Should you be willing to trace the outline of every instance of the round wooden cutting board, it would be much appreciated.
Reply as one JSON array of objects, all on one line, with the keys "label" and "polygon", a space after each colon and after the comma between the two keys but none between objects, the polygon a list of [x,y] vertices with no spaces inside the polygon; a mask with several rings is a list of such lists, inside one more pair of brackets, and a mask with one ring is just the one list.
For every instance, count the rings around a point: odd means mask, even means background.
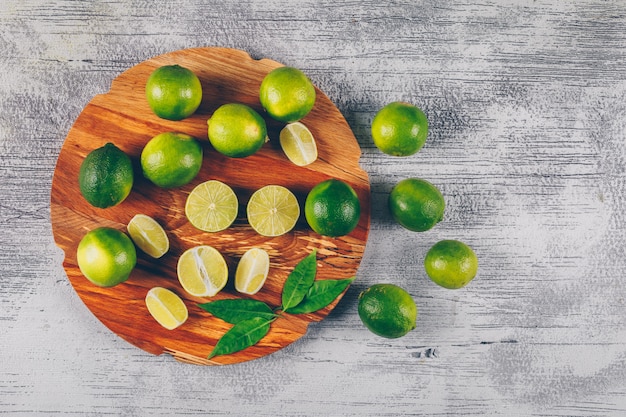
[{"label": "round wooden cutting board", "polygon": [[[278,142],[278,134],[283,125],[267,117],[259,103],[258,94],[260,84],[265,75],[282,64],[268,59],[256,60],[243,51],[224,48],[197,48],[177,51],[153,58],[129,69],[113,81],[109,92],[95,97],[83,110],[68,134],[60,153],[54,174],[51,193],[51,220],[55,242],[65,252],[64,267],[71,284],[85,304],[102,323],[125,340],[152,354],[170,353],[180,361],[199,364],[230,364],[255,359],[279,350],[303,336],[310,322],[322,320],[334,308],[341,296],[326,308],[312,314],[294,315],[286,314],[272,323],[270,332],[257,344],[237,353],[206,359],[219,338],[232,326],[200,309],[197,304],[218,299],[244,297],[233,289],[232,281],[237,262],[250,247],[263,247],[271,256],[270,274],[263,289],[250,298],[262,300],[274,308],[280,306],[283,283],[296,264],[313,250],[317,249],[318,270],[316,279],[340,279],[355,276],[364,252],[370,224],[370,186],[367,174],[359,167],[360,148],[346,120],[326,95],[318,89],[315,107],[303,120],[317,140],[319,159],[307,167],[294,166],[284,155]],[[361,201],[361,216],[357,228],[346,237],[334,238],[322,237],[311,230],[302,214],[294,230],[280,237],[268,238],[259,235],[246,223],[245,208],[249,197],[256,189],[269,184],[283,185],[295,193],[303,212],[305,196],[317,183],[330,178],[342,179],[354,188]],[[109,226],[124,231],[131,218],[139,212],[153,217],[165,228],[170,240],[170,252],[156,261],[138,250],[137,266],[127,281],[113,288],[101,288],[92,284],[81,274],[76,261],[76,249],[81,238],[89,231],[100,226]],[[166,131],[184,132],[199,139],[205,151],[201,173],[190,183],[177,189],[160,189],[143,178],[138,160],[144,146],[153,136]],[[135,168],[135,182],[130,196],[120,205],[105,209],[94,208],[81,196],[78,185],[78,169],[87,154],[111,141],[130,156]],[[228,102],[244,103],[258,111],[267,121],[270,140],[253,156],[237,159],[225,157],[213,150],[207,138],[207,120],[216,108]],[[189,68],[197,74],[203,84],[203,101],[195,115],[182,121],[169,121],[159,118],[151,112],[144,95],[145,83],[151,72],[160,66],[173,64]],[[187,196],[196,185],[210,179],[220,180],[231,186],[240,200],[239,215],[233,226],[222,232],[208,233],[197,230],[185,218],[184,207]],[[178,257],[187,249],[200,244],[211,245],[220,251],[229,262],[230,277],[228,286],[213,298],[192,297],[182,289],[176,275]],[[189,310],[189,321],[171,332],[163,328],[150,316],[144,302],[147,291],[154,286],[169,288],[183,299]]]}]

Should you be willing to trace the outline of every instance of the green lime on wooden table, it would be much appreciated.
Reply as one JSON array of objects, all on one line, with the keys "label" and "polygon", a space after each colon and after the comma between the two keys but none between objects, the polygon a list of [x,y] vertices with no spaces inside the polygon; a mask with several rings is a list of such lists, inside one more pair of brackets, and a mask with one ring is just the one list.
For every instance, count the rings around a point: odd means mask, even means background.
[{"label": "green lime on wooden table", "polygon": [[249,156],[257,152],[267,140],[267,128],[265,120],[252,107],[238,103],[229,103],[219,107],[208,120],[208,138],[213,147],[219,152],[227,156],[235,158],[240,158]]},{"label": "green lime on wooden table", "polygon": [[185,215],[192,225],[201,230],[208,232],[216,232],[224,230],[231,226],[238,214],[238,199],[232,188],[222,182],[215,180],[210,180],[200,184],[195,187],[186,199],[185,208]]},{"label": "green lime on wooden table", "polygon": [[137,260],[135,247],[129,237],[119,230],[108,227],[100,227],[86,233],[79,243],[76,256],[78,265],[82,274],[95,285],[102,287],[112,287],[126,281],[135,267]]},{"label": "green lime on wooden table", "polygon": [[134,181],[134,176],[132,164],[129,156],[111,142],[90,152],[81,163],[78,179],[81,195],[93,206],[101,208],[108,208],[119,204],[127,198],[131,191]]},{"label": "green lime on wooden table", "polygon": [[296,224],[300,214],[300,209],[298,201],[294,194],[290,190],[285,187],[277,185],[267,185],[254,192],[247,204],[247,216],[250,226],[258,233],[263,236],[270,237],[275,237],[280,236],[292,230]]},{"label": "green lime on wooden table", "polygon": [[431,229],[438,223],[443,220],[445,208],[445,201],[443,196],[439,189],[434,185],[426,180],[415,178],[410,178],[399,181],[393,188],[390,193],[388,200],[389,208],[393,218],[401,225],[407,229],[418,232],[423,232]]},{"label": "green lime on wooden table", "polygon": [[201,146],[195,138],[187,134],[176,132],[164,132],[154,137],[146,144],[141,153],[141,167],[145,177],[159,187],[168,188],[180,187],[192,181],[200,171],[203,160],[203,151]]},{"label": "green lime on wooden table", "polygon": [[380,284],[375,284],[360,293],[358,300],[358,313],[360,318],[364,324],[369,330],[378,335],[387,338],[398,338],[405,335],[416,327],[417,309],[415,302],[409,293],[402,288],[393,284],[384,283]]},{"label": "green lime on wooden table", "polygon": [[353,231],[360,219],[361,207],[358,197],[354,189],[350,185],[343,181],[336,179],[330,179],[319,183],[308,193],[305,203],[305,215],[308,223],[314,231],[322,235],[333,237],[346,235]]},{"label": "green lime on wooden table", "polygon": [[194,72],[179,65],[165,65],[153,71],[146,82],[145,92],[146,98],[152,111],[158,116],[164,119],[178,121],[186,118],[190,116],[197,110],[201,103],[203,94],[201,82]]},{"label": "green lime on wooden table", "polygon": [[300,70],[296,68],[286,66],[275,69],[265,76],[261,84],[259,94],[259,98],[262,105],[269,115],[276,120],[288,123],[295,122],[305,117],[312,109],[315,103],[316,97],[316,93],[315,88],[307,76]]},{"label": "green lime on wooden table", "polygon": [[443,240],[438,242],[429,249],[424,260],[425,271],[432,281],[445,288],[452,289],[458,289],[464,287],[475,278],[478,270],[478,259],[475,253],[469,245],[457,240]]},{"label": "green lime on wooden table", "polygon": [[372,122],[371,128],[371,132],[374,143],[382,152],[394,156],[409,156],[414,154],[422,148],[426,141],[428,133],[428,121],[426,115],[417,107],[409,103],[401,102],[393,102],[383,107],[375,116]]}]

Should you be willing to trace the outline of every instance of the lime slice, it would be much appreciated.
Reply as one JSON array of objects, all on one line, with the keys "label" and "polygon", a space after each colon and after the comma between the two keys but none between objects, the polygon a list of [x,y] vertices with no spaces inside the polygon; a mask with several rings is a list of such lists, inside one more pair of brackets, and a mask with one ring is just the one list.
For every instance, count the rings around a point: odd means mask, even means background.
[{"label": "lime slice", "polygon": [[228,278],[228,267],[223,256],[213,247],[206,245],[201,245],[189,249],[184,252],[179,259],[177,266],[177,272],[178,278],[183,288],[191,295],[200,297],[213,296],[219,292],[226,285]]},{"label": "lime slice", "polygon": [[248,220],[252,228],[262,236],[273,237],[279,236],[288,232],[294,227],[299,217],[300,209],[298,202],[294,194],[286,188],[278,185],[268,185],[257,190],[251,197],[247,206],[247,214]]},{"label": "lime slice", "polygon": [[296,165],[301,166],[305,166],[315,161],[318,156],[317,146],[314,138],[311,132],[305,125],[300,122],[296,122],[287,125],[282,129],[279,136],[282,149],[290,161]]},{"label": "lime slice", "polygon": [[238,264],[235,276],[235,289],[242,293],[252,295],[257,293],[263,286],[268,276],[270,260],[267,252],[260,248],[252,248],[245,252]]},{"label": "lime slice", "polygon": [[188,311],[186,306],[180,297],[171,291],[161,287],[154,287],[148,291],[145,300],[146,305],[151,315],[160,325],[169,330],[173,330],[183,324],[188,319]]},{"label": "lime slice", "polygon": [[135,245],[148,255],[154,258],[159,258],[165,254],[169,249],[169,240],[166,233],[159,223],[149,216],[142,214],[137,214],[132,218],[127,227],[128,232]]},{"label": "lime slice", "polygon": [[233,223],[237,216],[238,212],[238,200],[233,190],[227,185],[219,181],[211,180],[202,183],[195,187],[189,195],[186,201],[185,210],[186,216],[193,226],[201,230],[208,232],[217,232],[226,229]]}]

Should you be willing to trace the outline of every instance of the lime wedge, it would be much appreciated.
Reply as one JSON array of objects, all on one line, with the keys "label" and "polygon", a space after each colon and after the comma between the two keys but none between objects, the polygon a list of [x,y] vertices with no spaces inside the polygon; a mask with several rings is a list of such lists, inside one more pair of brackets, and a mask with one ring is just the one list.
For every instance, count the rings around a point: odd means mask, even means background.
[{"label": "lime wedge", "polygon": [[128,233],[137,247],[150,256],[154,258],[159,258],[165,254],[169,249],[169,240],[167,234],[158,222],[149,216],[142,214],[136,214],[127,225]]},{"label": "lime wedge", "polygon": [[317,146],[314,138],[311,132],[305,125],[300,122],[294,122],[286,125],[281,131],[279,137],[281,146],[285,154],[292,163],[299,166],[305,166],[315,161],[318,156]]},{"label": "lime wedge", "polygon": [[238,264],[235,276],[235,289],[242,293],[252,295],[257,293],[263,286],[268,276],[270,261],[268,253],[264,250],[260,248],[252,248],[245,252]]},{"label": "lime wedge", "polygon": [[148,291],[145,300],[146,305],[151,315],[160,325],[169,330],[173,330],[183,324],[188,319],[188,311],[186,306],[180,297],[171,291],[161,287],[154,287]]},{"label": "lime wedge", "polygon": [[247,215],[249,223],[254,230],[262,236],[273,237],[282,235],[293,229],[300,215],[300,208],[297,200],[294,194],[286,188],[278,185],[268,185],[257,190],[251,197],[247,206]]},{"label": "lime wedge", "polygon": [[207,245],[201,245],[189,249],[184,252],[179,259],[177,266],[177,272],[178,278],[183,288],[191,295],[200,297],[213,296],[219,292],[226,285],[228,278],[228,267],[224,258],[215,248]]},{"label": "lime wedge", "polygon": [[192,225],[201,230],[209,232],[217,232],[226,229],[233,223],[237,216],[238,212],[238,200],[233,190],[227,185],[219,181],[211,180],[202,183],[195,187],[189,195],[186,201],[185,210],[186,216]]}]

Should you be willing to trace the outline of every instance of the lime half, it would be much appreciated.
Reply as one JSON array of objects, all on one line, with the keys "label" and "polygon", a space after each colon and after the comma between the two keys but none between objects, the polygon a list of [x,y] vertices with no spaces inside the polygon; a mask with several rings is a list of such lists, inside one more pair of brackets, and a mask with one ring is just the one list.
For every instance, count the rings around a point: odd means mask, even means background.
[{"label": "lime half", "polygon": [[177,266],[177,270],[178,278],[183,288],[191,295],[201,297],[216,295],[226,284],[228,279],[228,267],[224,258],[219,251],[212,247],[207,245],[201,245],[189,249],[183,253],[179,259]]},{"label": "lime half", "polygon": [[293,229],[300,215],[300,208],[297,199],[293,193],[285,187],[277,185],[267,185],[256,191],[251,197],[247,206],[247,215],[249,223],[254,230],[262,236],[273,237],[282,235]]},{"label": "lime half", "polygon": [[227,185],[219,181],[211,180],[202,183],[195,187],[189,195],[186,201],[185,210],[186,216],[192,225],[201,230],[209,232],[217,232],[226,229],[233,223],[237,216],[238,212],[238,200],[233,190]]}]

